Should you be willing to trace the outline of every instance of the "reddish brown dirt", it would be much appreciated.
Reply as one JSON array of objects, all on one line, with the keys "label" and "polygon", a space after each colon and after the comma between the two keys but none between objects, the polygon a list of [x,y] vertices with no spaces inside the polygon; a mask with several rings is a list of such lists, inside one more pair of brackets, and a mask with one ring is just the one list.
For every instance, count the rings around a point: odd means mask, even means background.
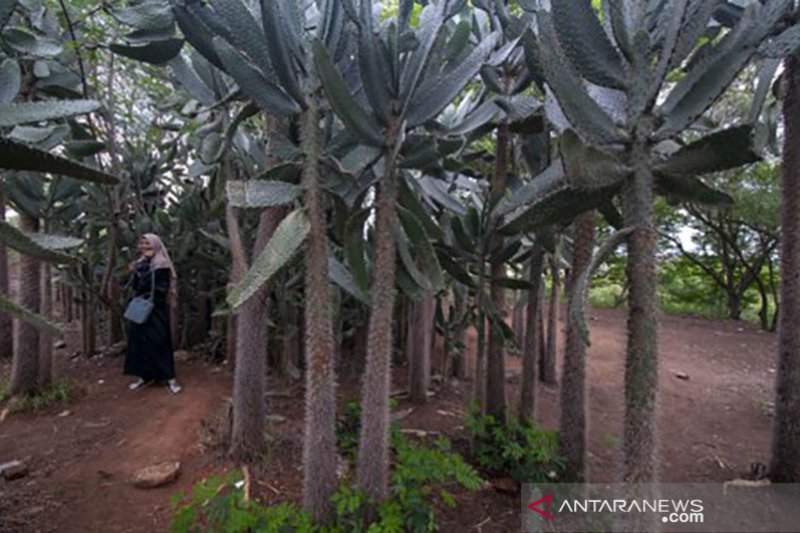
[{"label": "reddish brown dirt", "polygon": [[[31,472],[25,479],[0,482],[0,531],[164,531],[169,521],[171,495],[210,474],[223,472],[234,467],[201,445],[202,422],[212,420],[224,409],[231,385],[229,369],[196,361],[179,364],[180,377],[186,386],[183,394],[172,396],[161,386],[132,393],[127,390],[128,379],[120,375],[121,358],[67,359],[68,350],[58,350],[60,372],[84,390],[73,402],[36,414],[12,415],[0,425],[0,462],[18,458],[28,462]],[[663,318],[661,332],[660,416],[661,478],[666,481],[716,481],[734,478],[748,469],[750,462],[768,462],[774,371],[774,336],[743,323],[671,316]],[[623,410],[624,314],[619,311],[592,311],[592,345],[589,350],[589,460],[591,481],[609,481],[617,479]],[[274,382],[273,389],[291,390],[289,395],[269,397],[270,412],[286,416],[286,421],[271,422],[272,447],[253,490],[267,501],[299,501],[302,422],[301,388]],[[439,513],[442,531],[518,531],[518,496],[499,493],[488,487],[477,493],[456,492],[457,508]],[[461,427],[471,383],[453,383],[424,406],[415,408],[402,422],[403,427],[442,432],[453,439],[457,449],[463,446],[465,435]],[[178,459],[184,464],[179,481],[165,488],[142,490],[130,486],[129,478],[136,469],[166,459]],[[540,388],[537,414],[545,426],[555,429],[558,419],[558,389]],[[519,358],[508,358],[509,404],[516,406],[520,367]],[[345,380],[340,389],[342,398],[357,398],[357,377]],[[396,387],[403,385],[405,368],[395,369]],[[0,366],[0,381],[7,377],[8,366]],[[677,379],[675,372],[687,373],[689,380]],[[401,400],[399,411],[412,407]],[[57,416],[67,409],[69,416]]]}]

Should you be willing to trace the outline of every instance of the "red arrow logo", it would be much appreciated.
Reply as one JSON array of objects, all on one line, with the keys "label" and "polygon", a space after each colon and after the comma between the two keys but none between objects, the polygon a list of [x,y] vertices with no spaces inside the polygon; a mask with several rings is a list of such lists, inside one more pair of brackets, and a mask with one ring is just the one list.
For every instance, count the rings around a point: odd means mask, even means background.
[{"label": "red arrow logo", "polygon": [[547,518],[552,519],[555,517],[548,512],[537,508],[541,503],[546,503],[548,511],[551,508],[554,495],[552,492],[551,494],[531,503],[527,506],[530,510],[535,512]]}]

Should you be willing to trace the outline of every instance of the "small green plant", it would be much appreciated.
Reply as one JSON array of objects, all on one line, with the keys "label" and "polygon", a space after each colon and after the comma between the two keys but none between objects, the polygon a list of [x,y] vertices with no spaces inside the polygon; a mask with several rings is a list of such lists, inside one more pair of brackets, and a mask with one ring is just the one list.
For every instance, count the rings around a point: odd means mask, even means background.
[{"label": "small green plant", "polygon": [[237,532],[256,531],[268,533],[313,532],[314,528],[309,515],[291,504],[284,504],[273,506],[264,506],[252,500],[245,500],[241,488],[241,479],[237,471],[224,478],[212,477],[194,485],[191,495],[180,492],[172,497],[173,516],[169,529],[172,533],[197,532]]},{"label": "small green plant", "polygon": [[[36,392],[23,394],[13,399],[9,406],[9,413],[38,412],[49,407],[69,401],[75,395],[76,390],[73,384],[67,380],[62,379],[50,386],[37,390]],[[0,404],[11,399],[9,384],[0,389]]]},{"label": "small green plant", "polygon": [[[435,505],[437,501],[449,507],[455,506],[455,500],[448,488],[458,486],[471,490],[478,490],[483,482],[480,476],[460,455],[452,451],[450,442],[442,437],[430,446],[410,442],[405,436],[397,432],[392,440],[392,448],[395,458],[390,484],[391,493],[389,499],[376,507],[360,492],[344,483],[333,497],[336,513],[335,526],[332,531],[363,533],[413,532],[418,533],[436,531]],[[372,521],[365,520],[372,510],[375,517]]]},{"label": "small green plant", "polygon": [[499,423],[494,417],[481,414],[480,410],[473,407],[465,423],[465,427],[473,437],[473,459],[476,464],[494,474],[508,475],[517,482],[552,482],[559,477],[564,467],[564,461],[559,452],[558,432],[546,430],[536,425],[521,424],[514,416],[507,417],[508,421],[504,424]]},{"label": "small green plant", "polygon": [[[450,507],[455,506],[455,499],[448,489],[458,486],[471,490],[478,490],[483,482],[480,476],[460,455],[452,451],[450,443],[447,439],[439,439],[430,446],[411,442],[396,427],[392,434],[392,449],[395,457],[390,489],[390,497],[380,505],[376,505],[345,481],[332,496],[335,512],[332,522],[325,525],[313,524],[309,515],[293,505],[264,506],[254,501],[245,501],[241,489],[241,479],[238,473],[232,473],[224,479],[213,477],[195,485],[191,495],[180,493],[174,496],[172,501],[173,515],[170,532],[190,532],[221,531],[233,533],[246,531],[316,533],[424,533],[436,531],[435,506],[437,502]],[[348,422],[347,418],[355,416],[356,435],[358,423],[357,410],[347,406],[341,423]],[[346,428],[342,425],[342,433],[349,434],[355,424],[348,424]]]},{"label": "small green plant", "polygon": [[[351,460],[355,459],[358,446],[359,433],[360,429],[361,410],[359,401],[349,401],[345,405],[336,423],[336,435],[338,448]],[[398,439],[402,438],[399,424],[394,420],[390,425],[390,440],[393,448]],[[397,406],[397,401],[391,397],[390,402],[390,410],[394,410]]]}]

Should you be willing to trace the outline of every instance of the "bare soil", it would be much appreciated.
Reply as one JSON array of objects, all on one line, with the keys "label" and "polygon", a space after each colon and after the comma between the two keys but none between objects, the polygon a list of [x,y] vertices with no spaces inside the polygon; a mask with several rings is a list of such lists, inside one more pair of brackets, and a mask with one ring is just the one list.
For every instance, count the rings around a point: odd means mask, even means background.
[{"label": "bare soil", "polygon": [[[189,490],[192,484],[212,474],[221,474],[235,467],[207,446],[209,430],[226,410],[232,384],[230,368],[206,363],[200,358],[178,363],[179,377],[186,388],[176,397],[159,385],[130,393],[120,358],[70,358],[73,348],[57,350],[57,371],[82,391],[72,402],[39,413],[11,415],[0,424],[0,464],[17,458],[29,464],[29,476],[13,481],[0,481],[0,531],[119,532],[166,531],[170,516],[170,497],[178,490]],[[661,479],[665,481],[719,481],[739,477],[754,462],[768,463],[773,394],[775,336],[744,323],[665,315],[662,320],[659,341],[661,352],[659,411]],[[600,310],[591,311],[591,341],[588,357],[589,465],[591,481],[616,481],[620,463],[623,402],[625,319],[622,311]],[[271,450],[255,480],[254,492],[266,502],[300,501],[302,416],[302,388],[297,383],[271,382],[270,412],[286,418],[270,421]],[[438,513],[442,531],[515,531],[519,529],[519,496],[496,491],[489,484],[478,493],[456,492],[457,508]],[[403,427],[442,433],[461,448],[466,438],[462,425],[472,384],[452,382],[402,420]],[[183,469],[176,483],[157,489],[137,489],[130,484],[134,471],[164,460],[180,460]],[[558,387],[541,387],[538,394],[538,417],[547,428],[558,427]],[[520,360],[508,357],[509,405],[516,406],[519,390]],[[357,398],[358,376],[344,378],[340,390],[341,400]],[[403,387],[405,368],[395,368],[395,388]],[[0,383],[8,377],[9,365],[0,363]],[[401,400],[398,411],[413,407]]]}]

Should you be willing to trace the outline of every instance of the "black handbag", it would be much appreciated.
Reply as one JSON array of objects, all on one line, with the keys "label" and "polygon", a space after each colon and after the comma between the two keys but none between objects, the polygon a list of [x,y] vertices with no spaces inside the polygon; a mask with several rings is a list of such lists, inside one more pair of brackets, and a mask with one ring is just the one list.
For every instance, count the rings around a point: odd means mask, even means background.
[{"label": "black handbag", "polygon": [[146,322],[150,316],[154,308],[155,274],[151,267],[149,271],[151,278],[151,289],[149,297],[143,296],[137,296],[132,299],[127,306],[124,314],[124,318],[136,324],[142,324]]}]

